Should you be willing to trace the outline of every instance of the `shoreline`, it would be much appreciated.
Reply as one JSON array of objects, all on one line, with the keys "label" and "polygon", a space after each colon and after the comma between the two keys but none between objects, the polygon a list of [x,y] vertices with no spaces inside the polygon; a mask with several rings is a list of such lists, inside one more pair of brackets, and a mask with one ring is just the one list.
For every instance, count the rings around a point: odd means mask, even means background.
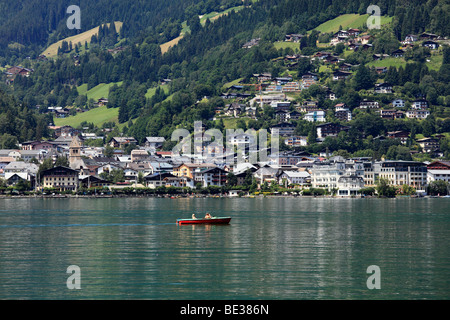
[{"label": "shoreline", "polygon": [[50,199],[73,198],[91,199],[118,198],[167,198],[171,199],[194,198],[225,198],[229,199],[244,198],[311,198],[325,199],[323,198],[332,199],[404,199],[450,198],[447,196],[398,196],[390,198],[386,197],[370,196],[341,196],[321,195],[317,196],[309,195],[260,195],[240,196],[218,195],[181,195],[175,196],[168,194],[142,194],[132,195],[128,194],[104,195],[76,195],[66,194],[44,195],[0,195],[0,199],[9,199],[32,198]]}]

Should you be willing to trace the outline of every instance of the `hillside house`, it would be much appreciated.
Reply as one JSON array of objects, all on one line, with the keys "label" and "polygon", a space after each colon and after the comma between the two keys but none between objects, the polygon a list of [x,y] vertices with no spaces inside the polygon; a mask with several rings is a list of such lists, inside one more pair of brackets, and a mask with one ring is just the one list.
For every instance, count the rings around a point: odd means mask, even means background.
[{"label": "hillside house", "polygon": [[396,49],[398,50],[393,51],[391,54],[392,57],[397,58],[402,58],[404,56],[405,52],[405,51],[401,49]]},{"label": "hillside house", "polygon": [[417,99],[412,102],[411,107],[414,110],[423,110],[427,109],[429,105],[427,100],[423,99]]},{"label": "hillside house", "polygon": [[326,114],[325,111],[321,110],[316,110],[318,111],[307,112],[309,113],[305,114],[304,119],[310,122],[324,122],[326,121],[325,116],[326,118]]},{"label": "hillside house", "polygon": [[330,123],[321,124],[316,126],[317,133],[317,137],[321,139],[330,136],[336,136],[342,131],[347,131],[351,128],[350,127],[341,125],[341,124],[334,123],[328,122]]},{"label": "hillside house", "polygon": [[364,99],[364,100],[360,102],[359,108],[362,109],[378,109],[379,107],[379,102],[377,101],[370,100]]},{"label": "hillside house", "polygon": [[109,145],[114,148],[122,148],[130,144],[137,144],[137,140],[135,138],[131,137],[113,137],[110,142]]},{"label": "hillside house", "polygon": [[391,104],[392,104],[393,107],[398,108],[404,108],[405,106],[405,100],[401,99],[397,99],[393,100]]},{"label": "hillside house", "polygon": [[375,93],[383,94],[388,94],[393,93],[393,87],[391,84],[387,83],[379,83],[375,85],[375,90],[374,88]]},{"label": "hillside house", "polygon": [[423,47],[426,47],[432,50],[435,50],[439,48],[439,43],[438,43],[434,41],[428,40],[429,41],[424,41],[422,44]]}]

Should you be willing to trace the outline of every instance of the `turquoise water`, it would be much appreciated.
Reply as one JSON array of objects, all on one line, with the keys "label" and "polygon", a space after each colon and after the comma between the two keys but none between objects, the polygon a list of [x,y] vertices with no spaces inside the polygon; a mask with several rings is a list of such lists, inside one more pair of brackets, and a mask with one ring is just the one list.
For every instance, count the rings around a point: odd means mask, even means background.
[{"label": "turquoise water", "polygon": [[[450,199],[350,199],[288,198],[237,198],[231,199],[209,198],[185,199],[137,198],[82,199],[0,199],[0,299],[213,299],[217,300],[248,299],[450,299]],[[179,226],[175,224],[177,218],[189,218],[194,211],[201,218],[207,211],[216,216],[232,216],[231,225],[205,226]],[[70,275],[66,270],[71,264],[80,267],[81,289],[68,289],[66,282]],[[380,289],[369,290],[366,283],[368,276],[367,267],[376,264],[380,269]]]}]

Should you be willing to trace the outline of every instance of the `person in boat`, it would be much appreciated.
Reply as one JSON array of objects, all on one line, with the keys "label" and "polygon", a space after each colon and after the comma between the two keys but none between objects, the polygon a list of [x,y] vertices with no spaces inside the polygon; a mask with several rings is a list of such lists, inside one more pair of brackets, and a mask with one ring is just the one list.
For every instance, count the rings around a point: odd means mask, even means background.
[{"label": "person in boat", "polygon": [[213,217],[208,213],[206,213],[205,218],[206,219],[210,219]]},{"label": "person in boat", "polygon": [[197,219],[195,216],[195,214],[192,214],[192,219]]}]

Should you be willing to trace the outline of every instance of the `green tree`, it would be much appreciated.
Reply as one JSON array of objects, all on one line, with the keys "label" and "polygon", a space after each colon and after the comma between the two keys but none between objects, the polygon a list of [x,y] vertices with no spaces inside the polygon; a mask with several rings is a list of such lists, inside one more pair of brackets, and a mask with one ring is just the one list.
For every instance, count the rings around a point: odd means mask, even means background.
[{"label": "green tree", "polygon": [[378,196],[383,197],[388,197],[390,198],[395,197],[396,193],[396,189],[395,187],[390,185],[389,182],[389,180],[384,178],[379,178],[376,184],[376,190],[378,194]]}]

